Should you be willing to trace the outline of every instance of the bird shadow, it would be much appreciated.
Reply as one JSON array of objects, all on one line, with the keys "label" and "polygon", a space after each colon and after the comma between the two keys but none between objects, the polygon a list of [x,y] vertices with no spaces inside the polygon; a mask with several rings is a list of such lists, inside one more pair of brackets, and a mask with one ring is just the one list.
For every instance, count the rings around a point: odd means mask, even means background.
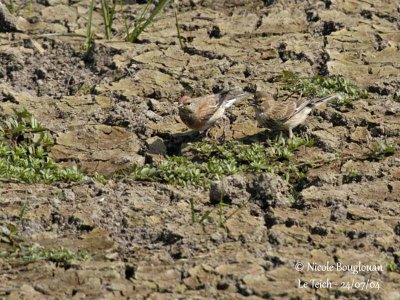
[{"label": "bird shadow", "polygon": [[188,131],[176,133],[172,133],[166,134],[163,136],[160,135],[163,139],[165,143],[167,150],[167,154],[170,155],[180,155],[182,147],[182,145],[190,143],[192,143],[204,140],[205,138],[204,134],[194,130],[188,130]]},{"label": "bird shadow", "polygon": [[[264,143],[268,141],[273,141],[277,139],[282,136],[285,138],[289,138],[288,132],[284,132],[275,130],[266,129],[266,130],[253,134],[247,135],[243,137],[235,139],[216,138],[216,139],[207,137],[206,133],[202,133],[194,130],[189,130],[184,132],[174,133],[170,133],[163,135],[165,136],[160,135],[164,140],[167,150],[167,155],[181,155],[182,146],[186,144],[198,142],[202,141],[204,142],[217,143],[221,144],[230,140],[235,140],[245,144],[260,143]],[[295,128],[295,135],[301,134],[302,130],[299,128]]]},{"label": "bird shadow", "polygon": [[268,140],[274,140],[278,138],[278,137],[282,135],[282,132],[278,131],[272,131],[268,129],[265,130],[252,135],[247,135],[241,138],[237,139],[236,140],[241,142],[245,144],[249,144],[257,142],[264,142]]}]

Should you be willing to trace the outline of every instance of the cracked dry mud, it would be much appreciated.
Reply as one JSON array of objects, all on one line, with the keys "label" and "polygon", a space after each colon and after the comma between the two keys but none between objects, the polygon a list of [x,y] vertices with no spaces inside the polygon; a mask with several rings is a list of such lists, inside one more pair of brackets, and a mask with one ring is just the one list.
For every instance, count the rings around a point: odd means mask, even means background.
[{"label": "cracked dry mud", "polygon": [[[330,158],[333,152],[362,155],[373,141],[383,141],[396,146],[397,153],[380,161],[337,161],[308,171],[308,184],[301,192],[301,203],[294,207],[280,198],[288,191],[282,180],[265,176],[255,178],[229,178],[231,202],[223,211],[227,216],[236,211],[223,227],[218,226],[217,206],[210,200],[208,191],[175,187],[159,183],[140,182],[127,179],[110,180],[105,184],[90,181],[76,184],[32,185],[0,183],[0,223],[15,223],[24,237],[45,247],[64,246],[74,250],[83,249],[90,254],[91,260],[66,269],[45,261],[15,266],[0,257],[0,298],[15,299],[305,299],[400,299],[400,273],[386,271],[387,262],[395,262],[400,269],[400,102],[400,5],[394,0],[363,1],[359,0],[291,1],[232,0],[228,1],[179,1],[178,9],[181,32],[187,46],[184,52],[178,45],[173,9],[167,8],[140,38],[140,44],[121,43],[121,33],[112,43],[101,40],[101,16],[97,10],[92,18],[98,34],[95,51],[88,58],[81,54],[82,39],[71,37],[34,38],[33,34],[55,32],[85,32],[89,1],[78,1],[48,0],[35,2],[33,13],[24,8],[18,13],[29,22],[18,21],[15,26],[0,34],[0,76],[1,116],[10,114],[13,107],[26,107],[51,131],[56,140],[50,156],[63,165],[77,164],[88,171],[109,175],[145,162],[152,155],[176,154],[180,143],[188,141],[181,134],[185,129],[178,117],[176,101],[182,94],[199,95],[237,85],[248,91],[261,90],[275,91],[277,78],[283,70],[293,71],[305,77],[316,74],[345,76],[370,92],[368,98],[355,101],[352,109],[327,108],[316,111],[296,133],[307,130],[318,142],[316,147],[301,150],[298,154],[311,159]],[[227,131],[227,139],[260,138],[249,102],[242,101],[230,113],[231,124]],[[382,265],[384,271],[359,273],[295,271],[296,262]],[[378,282],[381,288],[299,288],[299,283],[328,279],[334,282]],[[249,197],[255,188],[264,197],[271,195],[272,203],[250,201],[238,211],[238,199]],[[194,205],[199,216],[211,209],[210,221],[192,224],[190,199],[194,199]],[[133,15],[141,10],[142,5],[132,2],[127,8]],[[121,17],[117,13],[116,33],[124,32]],[[22,221],[18,218],[21,209],[27,202],[27,213]],[[268,189],[276,181],[278,191]],[[357,176],[349,176],[349,170],[356,171]]]}]

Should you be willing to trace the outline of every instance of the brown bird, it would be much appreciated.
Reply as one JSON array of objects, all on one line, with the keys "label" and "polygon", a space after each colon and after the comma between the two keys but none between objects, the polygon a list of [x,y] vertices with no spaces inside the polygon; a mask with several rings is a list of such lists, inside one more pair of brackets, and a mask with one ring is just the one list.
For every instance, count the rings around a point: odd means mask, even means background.
[{"label": "brown bird", "polygon": [[179,115],[184,124],[191,129],[198,131],[204,131],[208,129],[224,116],[227,109],[233,105],[238,100],[243,99],[252,95],[237,89],[234,89],[225,91],[218,94],[214,94],[195,98],[189,98],[187,95],[180,98],[178,107],[179,111]]},{"label": "brown bird", "polygon": [[338,98],[342,97],[338,94],[330,95],[322,98],[304,99],[300,97],[295,101],[277,101],[269,94],[261,91],[255,93],[255,106],[256,118],[260,126],[272,129],[273,130],[289,130],[289,137],[293,137],[292,129],[303,123],[311,112],[319,106],[326,102]]}]

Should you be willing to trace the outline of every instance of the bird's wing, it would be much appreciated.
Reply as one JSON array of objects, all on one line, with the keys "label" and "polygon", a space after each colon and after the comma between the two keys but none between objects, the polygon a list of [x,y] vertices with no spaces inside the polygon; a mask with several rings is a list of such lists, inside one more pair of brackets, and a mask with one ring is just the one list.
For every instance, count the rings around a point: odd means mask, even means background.
[{"label": "bird's wing", "polygon": [[234,88],[229,90],[228,90],[221,92],[222,93],[216,95],[217,98],[219,98],[218,105],[225,105],[227,109],[228,108],[233,105],[233,103],[237,101],[238,100],[243,99],[252,95],[252,94],[245,92],[238,88]]},{"label": "bird's wing", "polygon": [[257,100],[259,107],[260,112],[263,114],[266,119],[272,120],[280,122],[284,122],[294,115],[297,107],[296,102],[292,101],[288,101],[280,102],[276,101],[271,97],[267,97],[259,93]]},{"label": "bird's wing", "polygon": [[274,101],[270,106],[269,116],[273,119],[279,121],[284,122],[289,119],[295,114],[296,110],[296,103],[292,101],[288,101],[282,102]]},{"label": "bird's wing", "polygon": [[313,106],[317,107],[329,101],[336,99],[342,99],[342,96],[339,94],[333,94],[320,98],[316,98],[312,100]]},{"label": "bird's wing", "polygon": [[219,98],[218,95],[208,95],[210,96],[201,97],[193,100],[197,100],[196,102],[194,111],[197,116],[199,120],[206,121],[210,119],[215,113],[218,109],[222,103]]},{"label": "bird's wing", "polygon": [[217,94],[209,95],[191,99],[191,102],[189,106],[195,117],[197,124],[204,123],[208,121],[217,111],[222,105],[226,108],[230,107],[235,101],[249,96],[251,94],[242,92],[237,89],[233,89]]},{"label": "bird's wing", "polygon": [[295,101],[296,105],[296,113],[300,112],[301,111],[306,107],[312,103],[312,99],[305,99],[300,97],[300,98]]},{"label": "bird's wing", "polygon": [[297,109],[296,107],[296,112],[298,112],[304,109],[305,107],[310,106],[313,108],[315,108],[326,102],[327,102],[336,98],[340,98],[340,95],[338,94],[334,94],[319,98],[309,98],[304,100],[301,98],[296,101]]}]

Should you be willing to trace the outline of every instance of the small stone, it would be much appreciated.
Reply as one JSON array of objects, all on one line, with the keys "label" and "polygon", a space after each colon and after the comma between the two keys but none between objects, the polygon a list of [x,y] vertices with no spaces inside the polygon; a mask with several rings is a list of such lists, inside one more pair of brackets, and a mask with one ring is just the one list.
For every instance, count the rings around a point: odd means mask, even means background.
[{"label": "small stone", "polygon": [[357,127],[351,134],[350,136],[353,142],[367,142],[372,139],[367,128],[365,127]]},{"label": "small stone", "polygon": [[86,299],[87,297],[87,295],[82,292],[79,292],[79,291],[71,298],[74,299]]},{"label": "small stone", "polygon": [[210,237],[213,242],[218,243],[222,242],[223,240],[223,235],[222,235],[218,232],[216,232],[212,234],[211,235]]},{"label": "small stone", "polygon": [[106,290],[113,291],[125,291],[127,287],[126,286],[125,284],[113,282],[111,283],[106,287],[108,289]]},{"label": "small stone", "polygon": [[56,198],[52,198],[51,200],[51,204],[55,207],[58,208],[61,204],[61,203],[60,199]]},{"label": "small stone", "polygon": [[117,252],[113,252],[115,253],[109,253],[105,255],[105,258],[108,260],[113,261],[117,260],[117,259],[119,255]]},{"label": "small stone", "polygon": [[75,201],[76,197],[74,192],[70,189],[63,189],[61,192],[61,199],[64,201],[71,202]]},{"label": "small stone", "polygon": [[334,206],[331,211],[331,221],[341,221],[346,220],[347,216],[347,210],[344,206],[340,205],[336,205],[338,206]]},{"label": "small stone", "polygon": [[149,111],[151,110],[147,111],[146,110],[145,116],[146,114],[146,117],[152,121],[154,121],[154,122],[162,120],[162,117],[158,115],[158,114],[153,111]]},{"label": "small stone", "polygon": [[290,205],[290,196],[288,184],[278,175],[269,173],[266,173],[254,176],[250,175],[245,177],[243,174],[237,174],[225,177],[221,181],[216,181],[211,184],[209,196],[211,202],[216,203],[220,202],[222,200],[226,203],[231,203],[239,205],[243,204],[243,202],[251,198],[253,198],[257,200],[260,207],[264,209],[268,207],[285,206]]},{"label": "small stone", "polygon": [[224,178],[220,181],[216,181],[211,184],[209,196],[211,202],[216,203],[222,200],[226,203],[240,204],[245,200],[249,199],[250,195],[247,191],[247,180],[244,176],[239,174],[228,176]]},{"label": "small stone", "polygon": [[249,188],[253,197],[259,201],[261,208],[274,207],[286,207],[291,204],[290,199],[290,191],[288,183],[284,181],[281,177],[275,174],[269,173],[263,173],[253,178]]},{"label": "small stone", "polygon": [[372,220],[378,218],[378,215],[376,211],[370,208],[360,206],[356,205],[349,205],[347,209],[347,218],[353,220]]},{"label": "small stone", "polygon": [[150,109],[155,112],[159,112],[162,111],[162,106],[160,102],[154,99],[150,99],[148,104],[149,104]]},{"label": "small stone", "polygon": [[146,140],[146,142],[148,149],[148,153],[153,154],[161,155],[165,155],[167,154],[167,150],[166,146],[164,142],[160,137],[154,136],[155,137],[150,137],[150,138]]},{"label": "small stone", "polygon": [[36,53],[37,52],[42,55],[45,53],[45,49],[36,41],[32,39],[24,39],[24,47],[29,49],[33,49]]}]

